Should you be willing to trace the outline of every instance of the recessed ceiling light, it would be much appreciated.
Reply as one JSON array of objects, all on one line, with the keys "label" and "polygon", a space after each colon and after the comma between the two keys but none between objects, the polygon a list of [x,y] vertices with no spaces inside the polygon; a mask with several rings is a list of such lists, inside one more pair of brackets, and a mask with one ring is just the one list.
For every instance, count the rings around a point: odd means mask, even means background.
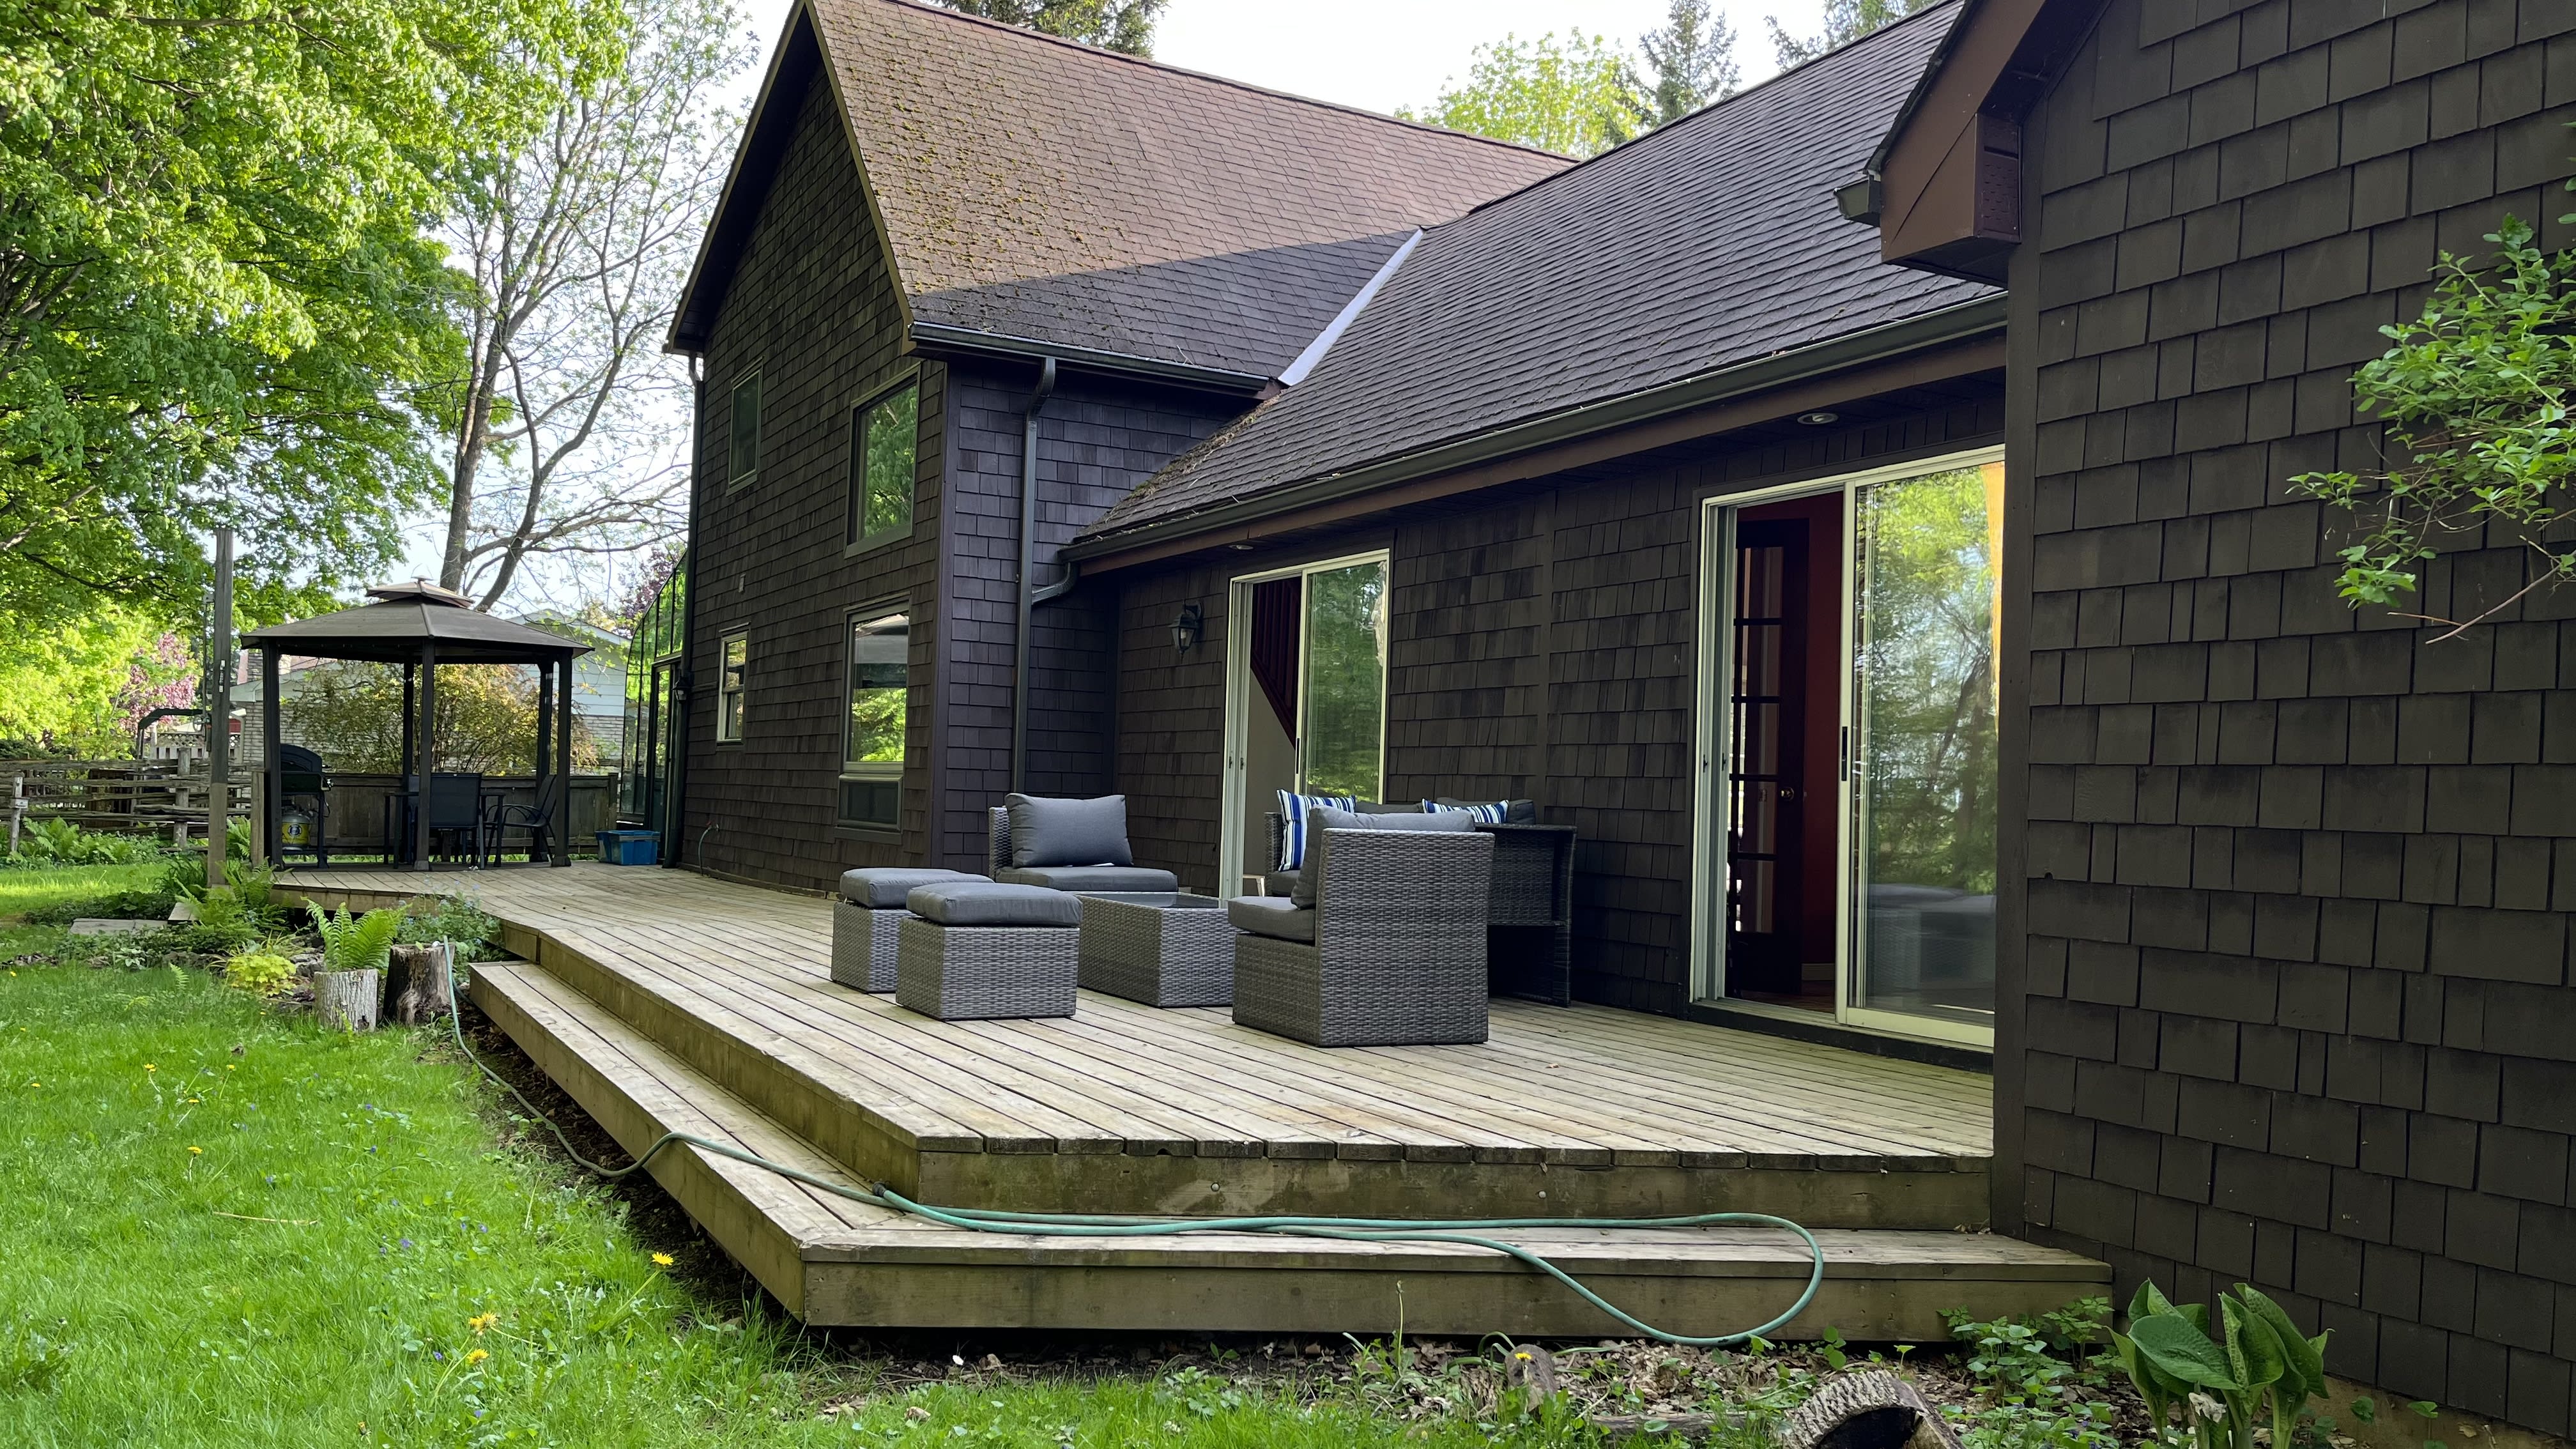
[{"label": "recessed ceiling light", "polygon": [[1795,420],[1802,425],[1815,426],[1828,425],[1839,421],[1839,415],[1831,411],[1813,411],[1797,415]]},{"label": "recessed ceiling light", "polygon": [[1249,552],[1254,550],[1255,546],[1252,542],[1238,541],[1229,545],[1230,550],[1238,552]]}]

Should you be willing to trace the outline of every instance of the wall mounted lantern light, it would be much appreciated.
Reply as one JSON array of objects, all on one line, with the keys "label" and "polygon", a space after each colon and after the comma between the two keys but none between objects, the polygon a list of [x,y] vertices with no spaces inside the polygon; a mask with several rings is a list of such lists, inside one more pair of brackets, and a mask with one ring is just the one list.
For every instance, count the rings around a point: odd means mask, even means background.
[{"label": "wall mounted lantern light", "polygon": [[1184,657],[1199,643],[1202,632],[1202,616],[1200,608],[1195,602],[1182,605],[1171,627],[1171,634],[1177,656]]}]

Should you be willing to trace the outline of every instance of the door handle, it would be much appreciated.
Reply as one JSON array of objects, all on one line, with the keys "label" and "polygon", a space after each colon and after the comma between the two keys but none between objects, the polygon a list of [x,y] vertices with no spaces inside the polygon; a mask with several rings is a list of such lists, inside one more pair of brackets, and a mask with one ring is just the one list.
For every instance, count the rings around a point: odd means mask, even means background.
[{"label": "door handle", "polygon": [[1840,748],[1839,779],[1847,783],[1852,777],[1853,769],[1851,731],[1850,726],[1843,726],[1840,731]]}]

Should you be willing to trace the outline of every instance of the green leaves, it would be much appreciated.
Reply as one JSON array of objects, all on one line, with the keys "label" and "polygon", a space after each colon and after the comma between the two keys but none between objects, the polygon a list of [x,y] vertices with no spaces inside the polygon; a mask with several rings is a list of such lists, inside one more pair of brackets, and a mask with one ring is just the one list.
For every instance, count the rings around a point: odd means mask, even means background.
[{"label": "green leaves", "polygon": [[[2576,478],[2576,430],[2569,421],[2576,389],[2576,253],[2542,251],[2529,225],[2510,216],[2487,240],[2497,247],[2493,266],[2481,272],[2446,252],[2439,260],[2435,292],[2415,321],[2381,329],[2394,345],[2355,374],[2354,393],[2359,410],[2386,422],[2393,465],[2379,470],[2307,473],[2288,480],[2293,489],[2353,515],[2359,541],[2337,550],[2345,565],[2337,587],[2351,604],[2389,605],[2418,587],[2420,566],[2444,543],[2523,545],[2530,555],[2530,587],[2576,579],[2576,551],[2550,535],[2563,510],[2564,488]],[[2435,620],[2465,629],[2522,595],[2517,593],[2464,620]]]},{"label": "green leaves", "polygon": [[2231,1365],[2230,1356],[2199,1329],[2179,1315],[2163,1315],[2132,1323],[2129,1340],[2135,1347],[2137,1357],[2173,1384],[2168,1393],[2186,1391],[2192,1387],[2231,1389],[2242,1387],[2239,1371]]},{"label": "green leaves", "polygon": [[[2114,1349],[2157,1423],[2163,1425],[2170,1405],[2185,1404],[2184,1416],[2206,1446],[2219,1442],[2250,1446],[2257,1419],[2268,1414],[2274,1444],[2287,1444],[2304,1404],[2327,1391],[2322,1355],[2328,1336],[2304,1337],[2278,1304],[2248,1284],[2218,1298],[2219,1333],[2210,1333],[2208,1309],[2198,1304],[2177,1308],[2149,1282],[2141,1286],[2131,1305],[2128,1335],[2114,1335]],[[2189,1407],[2196,1400],[2214,1400],[2224,1407],[2224,1431]]]},{"label": "green leaves", "polygon": [[323,944],[325,969],[336,971],[381,970],[388,964],[390,949],[403,925],[404,913],[396,908],[380,908],[360,916],[344,911],[336,915],[319,906],[308,908]]}]

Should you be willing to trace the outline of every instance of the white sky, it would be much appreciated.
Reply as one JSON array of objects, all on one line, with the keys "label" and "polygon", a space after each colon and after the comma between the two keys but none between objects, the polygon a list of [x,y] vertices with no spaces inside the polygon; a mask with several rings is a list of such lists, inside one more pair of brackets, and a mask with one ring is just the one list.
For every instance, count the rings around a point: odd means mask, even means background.
[{"label": "white sky", "polygon": [[[1464,77],[1476,47],[1514,33],[1524,38],[1578,28],[1634,51],[1638,35],[1663,25],[1670,0],[1172,0],[1156,29],[1156,60],[1262,86],[1380,112],[1429,103],[1450,80]],[[1718,0],[1711,8],[1732,20],[1745,84],[1757,82],[1777,70],[1764,17],[1775,16],[1796,35],[1819,29],[1822,0]],[[512,612],[541,607],[548,592],[568,606],[578,595],[600,593],[611,580],[605,563],[535,565],[556,588],[549,590],[533,577],[514,588],[503,609]],[[757,21],[762,59],[744,79],[745,97],[756,87],[790,7],[782,0],[738,0]],[[436,577],[444,511],[405,530],[409,547],[403,573]],[[619,559],[614,585],[621,593],[636,559]]]}]

